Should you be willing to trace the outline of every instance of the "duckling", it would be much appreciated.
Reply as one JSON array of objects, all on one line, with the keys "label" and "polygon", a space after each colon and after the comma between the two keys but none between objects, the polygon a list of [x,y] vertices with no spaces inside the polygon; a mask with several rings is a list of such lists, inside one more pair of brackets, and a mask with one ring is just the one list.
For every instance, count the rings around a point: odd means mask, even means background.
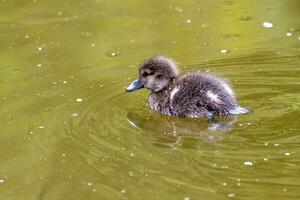
[{"label": "duckling", "polygon": [[193,118],[206,117],[210,119],[214,116],[244,114],[249,112],[247,109],[240,107],[233,91],[229,83],[222,78],[211,73],[197,72],[188,73],[184,75],[180,75],[176,64],[173,59],[163,56],[154,56],[143,63],[139,68],[139,78],[131,83],[125,91],[130,92],[143,88],[148,88],[151,92],[149,96],[147,105],[152,109],[165,115],[182,117]]}]

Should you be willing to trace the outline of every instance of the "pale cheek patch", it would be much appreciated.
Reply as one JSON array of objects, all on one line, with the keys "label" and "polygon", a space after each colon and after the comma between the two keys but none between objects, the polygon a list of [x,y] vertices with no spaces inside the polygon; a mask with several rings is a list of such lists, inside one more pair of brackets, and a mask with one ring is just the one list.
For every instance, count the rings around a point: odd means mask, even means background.
[{"label": "pale cheek patch", "polygon": [[172,91],[170,96],[170,100],[173,100],[174,96],[179,90],[180,87],[175,87]]},{"label": "pale cheek patch", "polygon": [[229,85],[225,84],[223,84],[224,89],[231,95],[235,95],[232,89],[231,89]]},{"label": "pale cheek patch", "polygon": [[149,76],[148,79],[148,83],[149,85],[153,85],[155,80],[154,79],[152,76]]},{"label": "pale cheek patch", "polygon": [[207,91],[207,95],[210,100],[212,101],[219,102],[220,101],[217,94],[212,93],[211,91]]}]

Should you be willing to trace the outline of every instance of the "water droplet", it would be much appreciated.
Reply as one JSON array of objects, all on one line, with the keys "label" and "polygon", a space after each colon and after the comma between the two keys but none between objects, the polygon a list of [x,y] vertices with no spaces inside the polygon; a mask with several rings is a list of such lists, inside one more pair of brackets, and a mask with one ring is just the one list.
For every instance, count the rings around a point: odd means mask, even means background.
[{"label": "water droplet", "polygon": [[78,98],[77,97],[76,102],[82,102],[84,100],[80,98]]},{"label": "water droplet", "polygon": [[186,22],[190,24],[191,23],[191,19],[187,19],[187,21]]},{"label": "water droplet", "polygon": [[292,36],[292,33],[291,32],[287,32],[286,35],[288,37]]},{"label": "water droplet", "polygon": [[230,193],[229,192],[228,197],[234,197],[236,195],[234,193]]},{"label": "water droplet", "polygon": [[246,166],[253,166],[253,163],[250,161],[245,161],[244,164]]},{"label": "water droplet", "polygon": [[41,64],[37,64],[37,67],[41,67],[43,65]]},{"label": "water droplet", "polygon": [[183,9],[179,7],[175,7],[175,10],[180,13],[183,12]]},{"label": "water droplet", "polygon": [[44,49],[42,47],[38,47],[38,51],[42,51]]},{"label": "water droplet", "polygon": [[263,22],[262,25],[266,28],[272,28],[273,26],[274,25],[270,22]]},{"label": "water droplet", "polygon": [[107,53],[105,54],[109,57],[115,57],[119,55],[121,53],[119,51],[115,50]]},{"label": "water droplet", "polygon": [[184,200],[190,200],[190,198],[188,197],[184,197]]},{"label": "water droplet", "polygon": [[86,184],[89,186],[91,186],[93,184],[90,182]]},{"label": "water droplet", "polygon": [[226,49],[221,49],[220,52],[224,54],[230,52]]},{"label": "water droplet", "polygon": [[91,46],[94,47],[97,45],[94,43],[92,43]]},{"label": "water droplet", "polygon": [[122,189],[121,192],[123,194],[127,193],[126,192],[126,189]]},{"label": "water droplet", "polygon": [[289,156],[290,154],[291,153],[287,152],[283,154],[286,156]]},{"label": "water droplet", "polygon": [[75,117],[79,116],[79,114],[78,113],[74,113],[70,116]]},{"label": "water droplet", "polygon": [[45,127],[41,125],[42,126],[38,126],[39,129],[44,129]]}]

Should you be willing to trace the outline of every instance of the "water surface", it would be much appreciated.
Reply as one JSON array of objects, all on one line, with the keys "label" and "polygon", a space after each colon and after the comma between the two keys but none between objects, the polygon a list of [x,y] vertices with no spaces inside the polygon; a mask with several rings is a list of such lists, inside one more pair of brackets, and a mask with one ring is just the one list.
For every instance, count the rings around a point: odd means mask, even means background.
[{"label": "water surface", "polygon": [[[108,1],[102,0],[86,1],[82,0],[48,1],[15,1],[1,0],[0,5],[0,145],[0,199],[54,199],[218,199],[300,199],[300,193],[300,92],[300,3],[296,0],[272,0],[258,1],[244,0],[188,1]],[[166,117],[149,110],[145,105],[148,91],[142,90],[127,94],[123,88],[136,78],[138,64],[148,57],[161,54],[170,56],[178,61],[182,73],[198,70],[214,72],[230,80],[242,105],[252,110],[251,114],[223,120],[228,126],[224,129],[215,128],[204,119],[194,120]]]}]

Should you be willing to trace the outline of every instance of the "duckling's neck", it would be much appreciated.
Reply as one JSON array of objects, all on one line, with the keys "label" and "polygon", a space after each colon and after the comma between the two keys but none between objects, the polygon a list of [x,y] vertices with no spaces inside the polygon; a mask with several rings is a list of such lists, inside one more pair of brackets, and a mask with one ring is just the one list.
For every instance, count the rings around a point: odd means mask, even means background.
[{"label": "duckling's neck", "polygon": [[150,108],[155,110],[164,114],[171,115],[170,104],[170,96],[173,89],[175,88],[176,84],[176,79],[173,79],[164,89],[158,92],[156,92],[152,91],[148,98],[148,102],[147,104]]}]

